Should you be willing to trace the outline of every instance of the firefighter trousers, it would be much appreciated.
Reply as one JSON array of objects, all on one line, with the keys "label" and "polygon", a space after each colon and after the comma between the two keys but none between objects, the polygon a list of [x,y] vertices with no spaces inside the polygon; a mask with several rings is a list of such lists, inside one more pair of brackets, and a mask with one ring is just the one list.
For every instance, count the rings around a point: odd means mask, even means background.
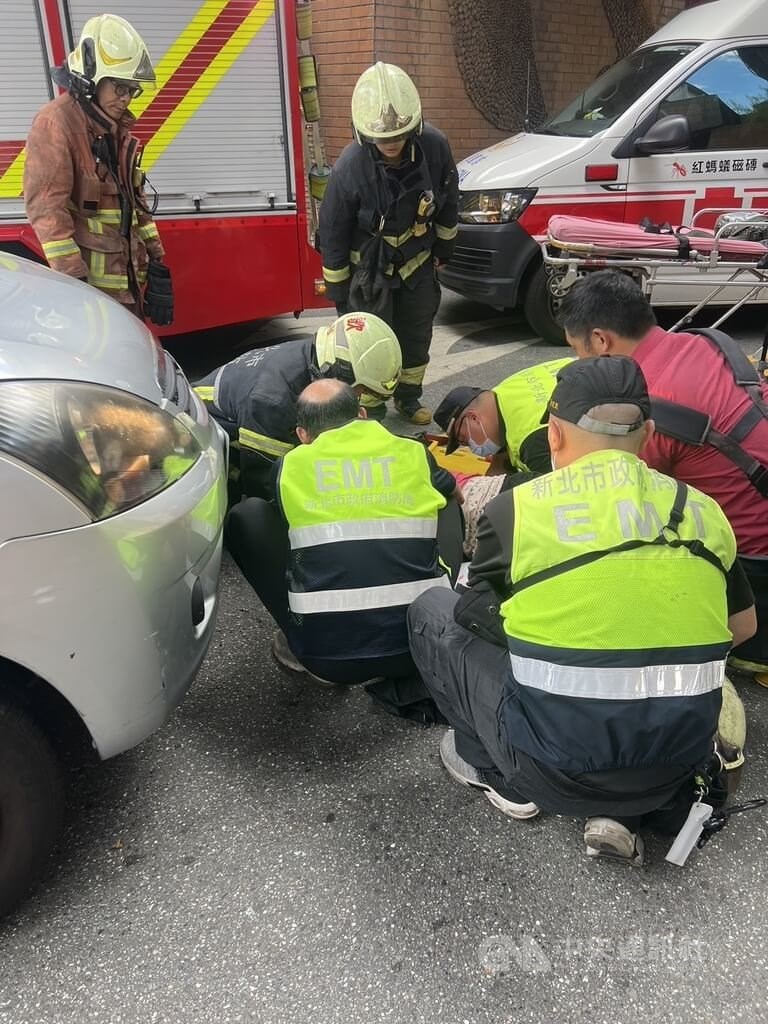
[{"label": "firefighter trousers", "polygon": [[[402,351],[403,370],[394,394],[395,401],[405,407],[419,405],[422,393],[422,383],[428,362],[433,329],[433,322],[440,305],[441,291],[431,258],[406,282],[402,282],[390,292],[387,305],[381,316],[395,331]],[[369,404],[382,404],[375,401]]]}]

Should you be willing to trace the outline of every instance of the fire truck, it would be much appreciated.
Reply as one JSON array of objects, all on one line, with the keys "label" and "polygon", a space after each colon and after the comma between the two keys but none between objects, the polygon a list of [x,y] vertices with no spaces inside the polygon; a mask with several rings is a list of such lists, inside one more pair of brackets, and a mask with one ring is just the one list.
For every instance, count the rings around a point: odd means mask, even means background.
[{"label": "fire truck", "polygon": [[[305,153],[307,120],[315,120],[317,100],[312,78],[300,80],[300,66],[307,68],[306,27],[307,5],[278,0],[123,0],[113,10],[131,22],[145,39],[157,74],[156,88],[133,100],[130,110],[138,117],[135,132],[144,144],[142,167],[148,177],[148,201],[157,200],[156,217],[174,279],[177,320],[160,334],[174,334],[255,320],[320,306],[320,261],[311,244],[310,204]],[[112,8],[102,0],[2,0],[2,31],[0,35],[0,249],[42,262],[42,249],[25,218],[22,191],[25,138],[37,110],[57,94],[49,70],[65,61],[88,18]]]}]

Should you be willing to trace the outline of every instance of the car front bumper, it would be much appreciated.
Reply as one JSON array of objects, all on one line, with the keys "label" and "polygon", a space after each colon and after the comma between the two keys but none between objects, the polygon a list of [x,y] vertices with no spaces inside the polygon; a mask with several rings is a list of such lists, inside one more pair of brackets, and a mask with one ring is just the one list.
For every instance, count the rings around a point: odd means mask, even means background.
[{"label": "car front bumper", "polygon": [[68,530],[12,540],[0,546],[0,604],[4,609],[2,628],[3,655],[30,669],[59,691],[81,716],[102,759],[134,746],[161,725],[186,693],[206,653],[215,623],[224,516],[226,511],[226,449],[219,431],[211,424],[209,445],[187,474],[148,501],[107,520]]}]

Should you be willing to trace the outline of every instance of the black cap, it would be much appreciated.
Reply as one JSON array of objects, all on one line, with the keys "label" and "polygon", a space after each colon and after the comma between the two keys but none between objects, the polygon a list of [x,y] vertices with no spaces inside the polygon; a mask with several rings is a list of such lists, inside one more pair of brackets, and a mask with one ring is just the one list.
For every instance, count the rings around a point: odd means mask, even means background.
[{"label": "black cap", "polygon": [[[646,381],[640,366],[633,359],[622,356],[600,356],[572,361],[558,372],[556,385],[550,400],[543,423],[550,413],[556,417],[593,432],[619,436],[628,434],[640,428],[650,417],[650,401]],[[633,423],[621,424],[596,420],[588,415],[590,409],[607,404],[623,404],[637,406],[640,415]]]},{"label": "black cap", "polygon": [[486,389],[467,386],[459,386],[450,391],[445,397],[434,413],[434,419],[448,435],[448,442],[445,453],[450,454],[458,447],[459,442],[455,432],[458,419],[470,403]]}]

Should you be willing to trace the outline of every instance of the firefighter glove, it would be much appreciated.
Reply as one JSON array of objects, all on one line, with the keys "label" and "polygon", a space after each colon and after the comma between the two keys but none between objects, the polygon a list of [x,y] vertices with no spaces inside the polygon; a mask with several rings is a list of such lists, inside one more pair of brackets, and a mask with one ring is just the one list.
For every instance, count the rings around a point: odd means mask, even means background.
[{"label": "firefighter glove", "polygon": [[147,284],[143,302],[145,316],[158,326],[167,326],[173,322],[174,314],[174,302],[170,270],[163,264],[156,260],[151,260],[148,267],[147,276]]}]

